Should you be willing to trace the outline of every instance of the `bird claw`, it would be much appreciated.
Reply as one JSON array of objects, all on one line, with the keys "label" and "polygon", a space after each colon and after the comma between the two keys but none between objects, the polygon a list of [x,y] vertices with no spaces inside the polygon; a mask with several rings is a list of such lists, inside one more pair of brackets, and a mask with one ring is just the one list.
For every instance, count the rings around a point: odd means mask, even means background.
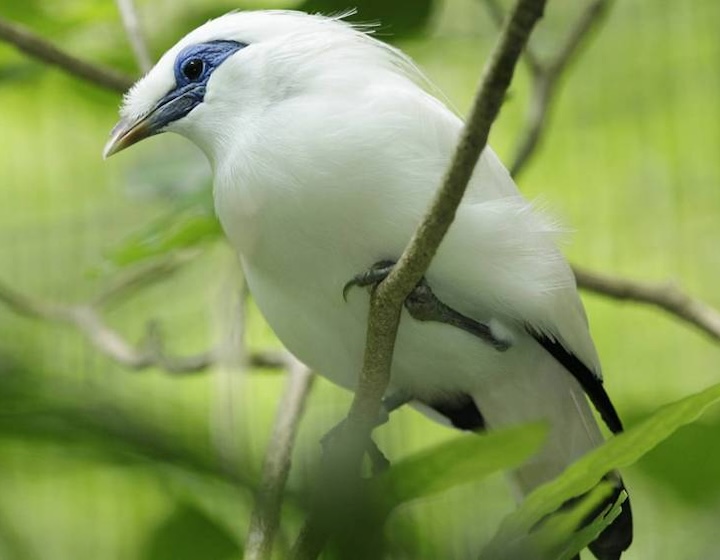
[{"label": "bird claw", "polygon": [[[502,352],[507,350],[512,345],[508,341],[497,338],[493,333],[489,325],[475,320],[460,313],[443,303],[435,294],[424,277],[423,277],[405,300],[404,306],[412,317],[420,321],[440,322],[463,330],[489,344],[496,350]],[[343,297],[346,302],[350,290],[355,287],[365,287],[372,286],[373,289],[389,275],[396,263],[387,259],[376,263],[367,270],[354,276],[343,288]]]},{"label": "bird claw", "polygon": [[355,287],[360,287],[360,288],[372,286],[374,288],[388,276],[395,265],[395,261],[384,260],[376,263],[367,270],[361,273],[357,274],[349,281],[344,286],[342,292],[344,301],[347,301],[347,297],[351,289]]}]

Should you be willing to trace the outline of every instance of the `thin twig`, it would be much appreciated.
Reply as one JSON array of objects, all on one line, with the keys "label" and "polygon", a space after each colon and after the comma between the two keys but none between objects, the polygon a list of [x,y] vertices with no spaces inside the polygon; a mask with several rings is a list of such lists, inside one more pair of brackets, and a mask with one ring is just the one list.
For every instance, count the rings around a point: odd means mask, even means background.
[{"label": "thin twig", "polygon": [[133,84],[133,79],[113,69],[107,68],[97,64],[85,61],[63,51],[48,41],[24,27],[0,18],[0,39],[14,46],[23,53],[49,64],[57,66],[72,75],[104,88],[123,93]]},{"label": "thin twig", "polygon": [[[503,8],[498,0],[484,0],[485,5],[489,14],[495,25],[499,28],[501,28],[504,22],[506,15]],[[521,60],[527,65],[529,70],[533,74],[540,72],[541,64],[532,49],[529,42],[522,54]]]},{"label": "thin twig", "polygon": [[252,513],[248,535],[245,545],[245,560],[270,560],[276,533],[279,526],[284,489],[290,471],[292,452],[298,428],[314,377],[309,369],[288,353],[288,377],[285,393],[278,406],[274,428],[264,461],[262,480]]},{"label": "thin twig", "polygon": [[[585,7],[554,56],[546,62],[541,61],[530,45],[526,50],[523,57],[529,68],[532,78],[532,90],[525,122],[517,143],[510,171],[514,178],[518,176],[536,152],[545,130],[549,113],[557,96],[558,84],[581,47],[586,43],[610,7],[610,0],[592,0]],[[496,0],[483,0],[492,19],[499,25],[503,18],[502,8]]]},{"label": "thin twig", "polygon": [[123,273],[118,274],[103,287],[99,291],[89,302],[90,306],[100,308],[108,308],[119,304],[131,297],[140,290],[145,287],[166,279],[174,274],[198,255],[196,251],[187,251],[187,252],[158,259],[154,259],[144,264],[140,264]]},{"label": "thin twig", "polygon": [[144,73],[148,72],[153,66],[148,47],[138,19],[136,7],[133,0],[115,0],[127,35],[140,70]]},{"label": "thin twig", "polygon": [[[346,440],[345,474],[351,477],[359,465],[367,441],[379,415],[381,399],[388,386],[392,359],[403,302],[426,271],[440,243],[451,224],[481,152],[485,148],[491,126],[499,111],[519,57],[532,29],[543,13],[546,0],[518,0],[503,29],[485,68],[474,104],[448,172],[430,207],[392,272],[374,291],[371,298],[363,366],[353,401],[346,422],[343,436]],[[293,557],[298,560],[310,560],[317,557],[327,537],[321,512],[312,512],[293,550]]]},{"label": "thin twig", "polygon": [[633,281],[623,278],[601,274],[574,266],[574,271],[578,285],[582,289],[606,296],[614,299],[647,304],[657,307],[695,326],[716,341],[720,341],[720,312],[701,301],[690,296],[672,283],[656,284]]},{"label": "thin twig", "polygon": [[[98,350],[122,366],[135,370],[158,368],[172,374],[188,374],[202,372],[217,363],[217,353],[213,350],[186,356],[174,356],[166,353],[163,347],[161,334],[157,325],[150,321],[144,339],[137,345],[133,345],[103,320],[99,308],[121,298],[126,297],[139,286],[162,278],[161,272],[172,270],[171,265],[166,263],[145,267],[139,272],[126,275],[124,283],[118,281],[87,303],[68,305],[31,298],[0,281],[0,301],[17,314],[29,318],[73,326]],[[287,362],[281,353],[268,351],[251,354],[246,362],[251,368],[264,369],[283,368]]]},{"label": "thin twig", "polygon": [[562,73],[579,51],[583,44],[587,42],[592,32],[602,20],[609,10],[611,0],[591,0],[587,5],[578,18],[570,31],[555,57],[547,63],[546,67],[548,72],[558,75]]},{"label": "thin twig", "polygon": [[570,63],[582,45],[589,40],[592,30],[598,26],[609,6],[609,0],[593,0],[585,9],[575,23],[565,41],[554,58],[548,62],[537,67],[533,73],[531,99],[524,127],[517,145],[510,171],[514,178],[518,176],[535,153],[546,127],[546,123],[553,104],[557,98],[558,86]]}]

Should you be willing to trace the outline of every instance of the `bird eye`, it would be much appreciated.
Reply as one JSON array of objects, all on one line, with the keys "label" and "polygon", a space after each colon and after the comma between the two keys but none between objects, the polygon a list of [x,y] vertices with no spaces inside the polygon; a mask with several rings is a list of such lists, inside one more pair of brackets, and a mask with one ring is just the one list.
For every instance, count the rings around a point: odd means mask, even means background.
[{"label": "bird eye", "polygon": [[194,81],[198,79],[202,75],[204,68],[204,63],[201,59],[197,58],[192,58],[183,64],[182,68],[182,72],[185,77],[189,80]]}]

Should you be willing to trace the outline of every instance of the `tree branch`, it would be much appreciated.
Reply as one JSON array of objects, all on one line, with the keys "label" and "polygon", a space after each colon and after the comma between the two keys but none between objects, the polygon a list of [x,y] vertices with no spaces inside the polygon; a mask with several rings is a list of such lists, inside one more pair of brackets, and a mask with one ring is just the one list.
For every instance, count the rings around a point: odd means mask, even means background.
[{"label": "tree branch", "polygon": [[134,79],[119,72],[75,57],[63,51],[51,43],[22,26],[0,18],[0,39],[14,46],[22,52],[41,61],[58,67],[70,74],[101,87],[122,93],[128,90]]},{"label": "tree branch", "polygon": [[567,67],[584,43],[588,41],[593,30],[597,28],[608,11],[610,7],[610,0],[592,0],[587,5],[578,18],[555,57],[547,63],[546,68],[548,73],[558,75],[565,71]]},{"label": "tree branch", "polygon": [[127,36],[132,48],[140,70],[144,73],[148,72],[153,66],[148,47],[141,29],[139,20],[137,16],[137,11],[133,0],[116,0],[116,4],[118,8]]},{"label": "tree branch", "polygon": [[[484,2],[488,12],[495,25],[499,28],[501,28],[505,19],[506,15],[503,8],[498,0],[485,0]],[[528,44],[523,52],[521,59],[528,67],[529,71],[534,74],[539,72],[541,64],[539,60]]]},{"label": "tree branch", "polygon": [[[357,472],[366,444],[379,416],[381,399],[389,383],[392,358],[402,307],[406,298],[425,273],[454,217],[481,152],[485,148],[491,126],[498,113],[511,80],[519,57],[532,29],[543,13],[546,0],[518,0],[502,30],[498,41],[487,62],[473,106],[452,162],[439,189],[421,223],[394,269],[373,293],[371,297],[363,367],[342,436],[346,440],[345,457],[342,464],[347,475]],[[314,559],[322,549],[327,536],[320,515],[312,512],[293,550],[293,558],[305,560]]]},{"label": "tree branch", "polygon": [[[165,352],[159,326],[153,322],[149,322],[145,336],[138,345],[133,345],[104,321],[99,309],[114,301],[128,296],[139,287],[165,277],[179,267],[181,260],[168,259],[130,273],[104,290],[89,303],[72,305],[58,304],[28,297],[0,281],[0,301],[16,314],[38,320],[69,325],[76,329],[99,351],[124,367],[135,370],[158,368],[172,374],[189,374],[203,371],[215,364],[217,353],[213,350],[187,356],[173,356]],[[280,352],[266,352],[253,353],[247,360],[247,366],[262,369],[284,368],[288,362]]]},{"label": "tree branch", "polygon": [[642,303],[657,307],[695,326],[716,341],[720,341],[720,312],[701,301],[690,296],[672,283],[655,284],[632,281],[627,279],[601,274],[573,266],[578,285],[582,289],[609,297],[614,299]]},{"label": "tree branch", "polygon": [[174,274],[199,254],[195,251],[187,251],[182,254],[152,260],[147,263],[135,266],[125,272],[115,276],[106,286],[102,287],[94,297],[90,299],[90,307],[105,308],[117,305],[130,297],[143,288],[165,279]]},{"label": "tree branch", "polygon": [[279,404],[272,436],[265,457],[262,480],[252,513],[248,535],[245,545],[245,560],[271,560],[275,536],[279,526],[283,493],[290,470],[292,453],[299,424],[314,378],[310,370],[288,353],[288,378],[284,396]]}]

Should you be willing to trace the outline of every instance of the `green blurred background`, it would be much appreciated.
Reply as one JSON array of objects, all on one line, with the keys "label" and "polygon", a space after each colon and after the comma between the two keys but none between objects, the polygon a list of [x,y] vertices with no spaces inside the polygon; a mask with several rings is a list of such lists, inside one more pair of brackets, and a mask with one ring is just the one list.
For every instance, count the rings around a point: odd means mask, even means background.
[{"label": "green blurred background", "polygon": [[[0,305],[0,559],[224,559],[238,556],[263,453],[285,378],[278,372],[238,372],[235,345],[227,344],[220,364],[211,371],[177,378],[160,371],[132,372],[115,365],[69,327],[28,320]],[[565,252],[577,264],[642,280],[675,280],[711,305],[720,306],[720,39],[720,4],[715,0],[686,1],[630,0],[613,4],[608,17],[564,79],[542,146],[519,180],[524,193],[542,200],[574,230]],[[187,216],[186,208],[206,190],[208,171],[202,157],[182,139],[162,136],[105,163],[100,155],[121,96],[71,78],[0,44],[0,280],[31,296],[58,302],[84,302],[122,272],[123,254],[132,256]],[[716,544],[720,505],[720,413],[711,411],[699,423],[684,429],[625,473],[636,518],[636,541],[627,559],[720,559]],[[702,334],[655,309],[584,296],[611,395],[627,424],[633,424],[661,405],[720,381],[719,347]],[[235,317],[241,274],[225,242],[212,239],[183,269],[108,311],[107,321],[131,340],[139,340],[149,319],[161,323],[168,350],[180,355],[202,350],[238,329]],[[360,19],[385,18],[379,34],[409,52],[461,113],[467,110],[496,30],[480,0],[385,2],[350,2],[361,7]],[[392,517],[387,533],[400,558],[472,558],[514,503],[502,476],[407,506]],[[111,0],[0,0],[0,16],[26,25],[79,56],[137,74],[115,5]],[[142,24],[155,57],[200,22],[234,8],[298,7],[299,3],[266,1],[145,0],[138,2]],[[301,517],[293,497],[308,479],[321,435],[345,414],[350,395],[318,379],[301,430],[290,483],[284,538],[291,539]],[[402,410],[378,432],[378,442],[393,460],[454,435],[413,412]],[[490,141],[504,160],[510,161],[525,111],[530,80],[522,67]],[[552,0],[532,43],[540,54],[552,53],[581,7],[575,0]],[[254,350],[280,347],[253,307],[249,308],[247,342]],[[306,7],[322,9],[337,2],[307,2]]]}]

